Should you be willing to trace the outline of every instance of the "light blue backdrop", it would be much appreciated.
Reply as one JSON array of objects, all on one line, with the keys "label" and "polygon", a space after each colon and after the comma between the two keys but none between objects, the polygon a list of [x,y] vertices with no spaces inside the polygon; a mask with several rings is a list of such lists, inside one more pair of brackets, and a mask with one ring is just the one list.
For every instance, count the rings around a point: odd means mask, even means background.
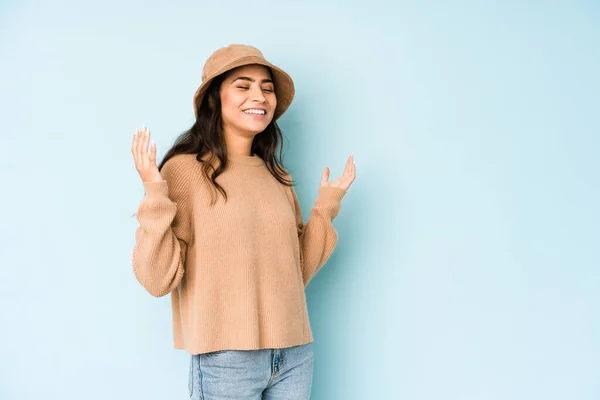
[{"label": "light blue backdrop", "polygon": [[356,153],[357,177],[334,224],[339,232],[338,248],[307,289],[316,353],[312,399],[517,400],[600,399],[600,224],[599,153],[600,147],[600,4],[592,1],[522,1],[372,2],[170,2],[27,1],[2,3],[0,37],[1,174],[0,399],[183,399],[187,397],[188,353],[172,349],[170,298],[151,298],[135,280],[130,261],[137,221],[132,218],[144,193],[130,153],[133,130],[145,123],[154,132],[160,158],[178,135],[193,124],[192,96],[200,82],[202,65],[211,52],[230,43],[252,44],[294,77],[298,96],[280,123],[287,140],[285,163],[299,183],[298,191],[305,219],[315,199],[322,169],[328,165],[337,178],[349,153]]}]

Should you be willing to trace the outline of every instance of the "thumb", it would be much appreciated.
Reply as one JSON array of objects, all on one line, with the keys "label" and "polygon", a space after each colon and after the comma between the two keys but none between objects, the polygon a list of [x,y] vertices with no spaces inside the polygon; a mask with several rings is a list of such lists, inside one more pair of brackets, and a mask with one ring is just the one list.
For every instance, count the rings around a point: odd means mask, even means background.
[{"label": "thumb", "polygon": [[325,167],[324,171],[322,175],[321,184],[321,186],[327,186],[328,184],[328,180],[330,175],[330,171],[328,167]]}]

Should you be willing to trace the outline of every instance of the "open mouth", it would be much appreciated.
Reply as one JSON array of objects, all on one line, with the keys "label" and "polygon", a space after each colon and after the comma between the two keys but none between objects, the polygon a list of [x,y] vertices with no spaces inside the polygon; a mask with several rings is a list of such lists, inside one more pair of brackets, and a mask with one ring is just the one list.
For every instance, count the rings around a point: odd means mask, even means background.
[{"label": "open mouth", "polygon": [[266,116],[266,110],[257,108],[251,108],[249,109],[243,110],[244,113],[252,117],[254,117],[258,118]]}]

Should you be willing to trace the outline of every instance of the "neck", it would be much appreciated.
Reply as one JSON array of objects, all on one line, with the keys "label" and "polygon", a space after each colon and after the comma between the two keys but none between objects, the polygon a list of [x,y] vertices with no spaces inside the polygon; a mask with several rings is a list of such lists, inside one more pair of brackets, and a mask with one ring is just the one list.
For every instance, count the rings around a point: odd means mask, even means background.
[{"label": "neck", "polygon": [[249,132],[238,132],[227,126],[223,126],[223,134],[225,139],[226,147],[227,152],[228,156],[252,156],[251,149],[255,135],[249,134]]}]

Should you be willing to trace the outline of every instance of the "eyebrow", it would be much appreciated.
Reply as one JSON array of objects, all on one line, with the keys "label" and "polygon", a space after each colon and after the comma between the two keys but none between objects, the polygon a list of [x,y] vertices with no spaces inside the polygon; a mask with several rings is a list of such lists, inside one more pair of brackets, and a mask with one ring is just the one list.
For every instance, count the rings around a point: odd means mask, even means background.
[{"label": "eyebrow", "polygon": [[[232,81],[232,83],[238,80],[244,80],[252,82],[255,82],[255,79],[248,77],[243,76],[239,76]],[[263,83],[272,83],[274,82],[270,79],[264,79],[260,82]]]}]

